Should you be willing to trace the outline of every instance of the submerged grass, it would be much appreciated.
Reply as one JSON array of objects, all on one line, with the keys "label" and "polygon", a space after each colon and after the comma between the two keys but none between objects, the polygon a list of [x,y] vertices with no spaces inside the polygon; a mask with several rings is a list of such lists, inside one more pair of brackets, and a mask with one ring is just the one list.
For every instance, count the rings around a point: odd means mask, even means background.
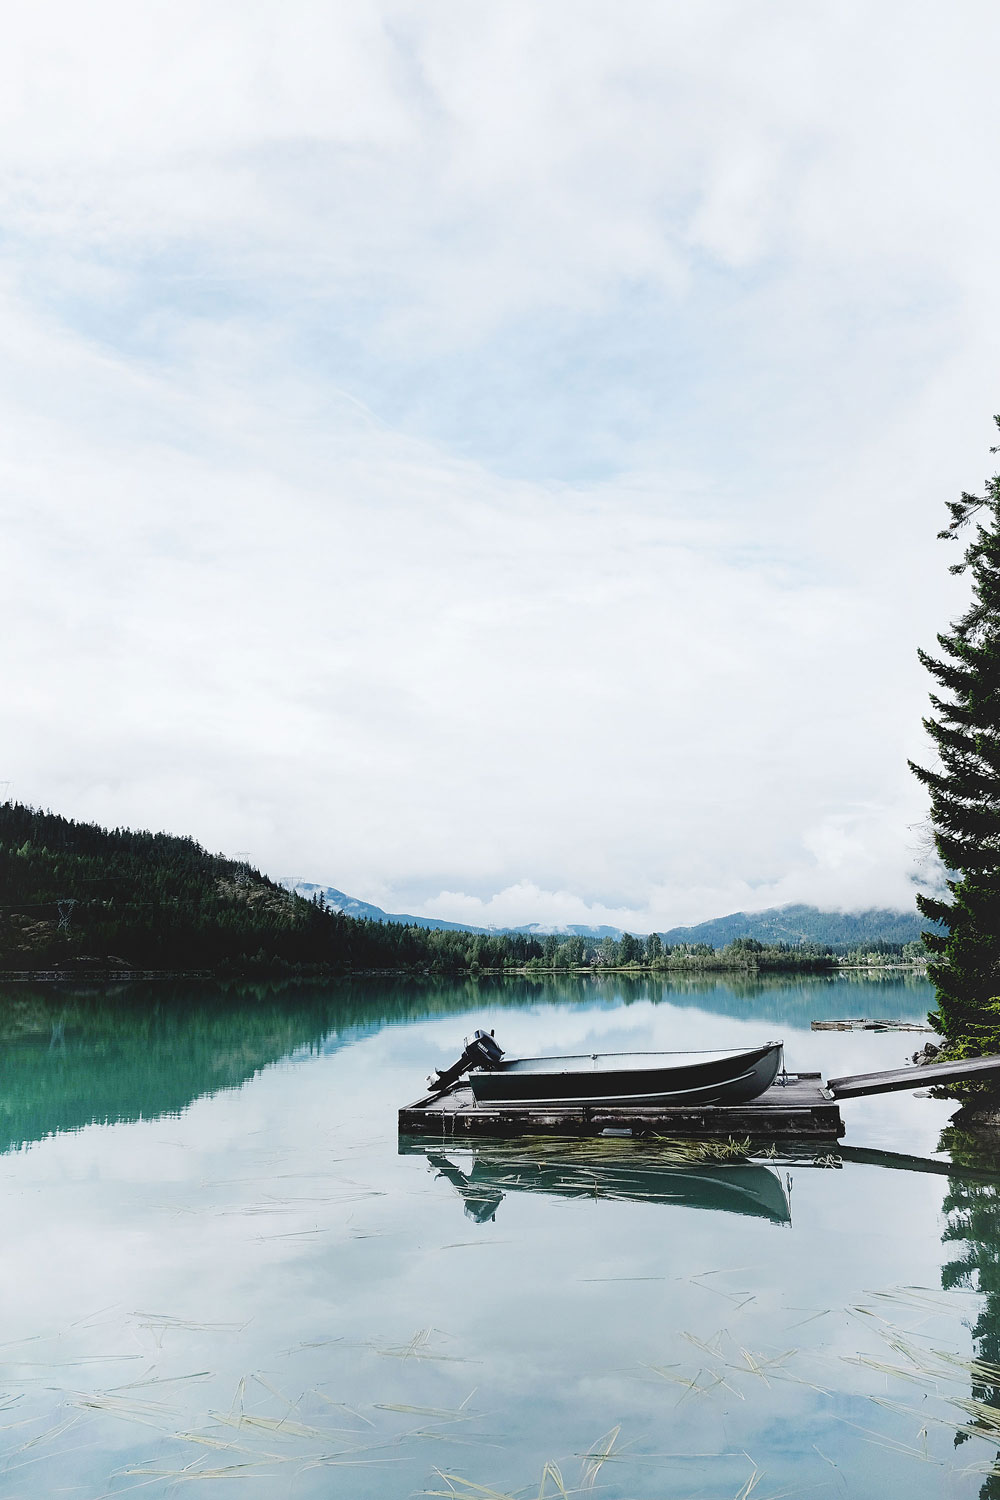
[{"label": "submerged grass", "polygon": [[[577,1485],[567,1488],[561,1467],[552,1459],[544,1463],[537,1491],[533,1500],[568,1500],[569,1496],[592,1492],[604,1463],[623,1456],[617,1446],[622,1427],[619,1423],[602,1436],[585,1452],[579,1456],[582,1460],[580,1479]],[[423,1494],[451,1500],[462,1496],[467,1500],[528,1500],[531,1487],[525,1486],[514,1491],[500,1490],[492,1486],[474,1481],[462,1475],[435,1468],[434,1472],[448,1489],[424,1489]]]},{"label": "submerged grass", "polygon": [[367,1346],[380,1356],[395,1358],[402,1360],[430,1360],[453,1363],[476,1363],[480,1362],[462,1355],[439,1352],[431,1347],[431,1341],[434,1336],[447,1338],[452,1337],[432,1328],[426,1328],[417,1331],[408,1344],[401,1346],[384,1346],[372,1343]]},{"label": "submerged grass", "polygon": [[[484,1415],[472,1409],[473,1390],[456,1406],[450,1389],[426,1389],[428,1361],[464,1362],[463,1344],[435,1327],[422,1327],[401,1344],[316,1337],[278,1355],[339,1347],[358,1349],[414,1367],[405,1374],[387,1371],[381,1390],[388,1398],[357,1408],[314,1386],[298,1397],[285,1391],[295,1378],[296,1363],[276,1365],[282,1375],[253,1370],[239,1380],[229,1411],[209,1409],[202,1386],[214,1376],[206,1368],[182,1374],[161,1373],[148,1363],[150,1343],[177,1335],[239,1336],[248,1323],[213,1323],[158,1313],[135,1313],[132,1327],[144,1330],[144,1356],[89,1355],[87,1363],[125,1358],[146,1360],[137,1378],[95,1393],[69,1393],[72,1414],[37,1434],[27,1418],[11,1423],[12,1441],[24,1440],[6,1459],[31,1459],[59,1446],[75,1424],[103,1417],[150,1428],[178,1447],[164,1460],[119,1469],[115,1494],[147,1486],[216,1483],[267,1485],[266,1494],[284,1492],[301,1473],[324,1468],[379,1468],[438,1458],[437,1485],[425,1494],[471,1500],[556,1500],[606,1488],[611,1464],[674,1464],[679,1458],[705,1463],[738,1458],[732,1451],[684,1455],[635,1453],[623,1439],[619,1423],[572,1459],[546,1460],[539,1479],[512,1492],[454,1471],[467,1460],[426,1449],[427,1442],[469,1445],[468,1468],[474,1474],[491,1443],[472,1427]],[[907,1425],[903,1439],[852,1422],[859,1440],[894,1455],[949,1468],[955,1474],[1000,1473],[1000,1465],[954,1467],[933,1452],[927,1432],[940,1449],[944,1430],[1000,1444],[1000,1411],[968,1394],[968,1383],[1000,1387],[1000,1364],[965,1358],[920,1331],[896,1326],[893,1316],[920,1322],[956,1312],[956,1296],[923,1286],[865,1292],[866,1303],[851,1309],[881,1345],[833,1357],[853,1366],[872,1387],[896,1380],[927,1393],[928,1412],[871,1391],[860,1392],[887,1424]],[[707,1421],[754,1398],[780,1414],[778,1383],[791,1382],[826,1397],[830,1391],[801,1374],[817,1354],[795,1347],[757,1348],[755,1340],[723,1328],[705,1338],[698,1329],[679,1333],[691,1361],[647,1365],[657,1380],[674,1387],[675,1405],[690,1404],[677,1419]],[[609,1140],[545,1141],[512,1152],[510,1142],[476,1143],[475,1158],[501,1163],[513,1186],[532,1166],[578,1186],[570,1170],[606,1168],[692,1169],[774,1160],[776,1152],[755,1149],[750,1139],[708,1142]],[[689,1277],[584,1277],[588,1281],[686,1281],[735,1305],[714,1311],[738,1329],[737,1313],[754,1295],[719,1282],[725,1276],[755,1285],[742,1266],[705,1270]],[[734,1490],[743,1465],[724,1471],[724,1483],[710,1492],[723,1500],[773,1500],[806,1493],[810,1485],[773,1491],[774,1476],[747,1456],[751,1470]],[[294,1206],[334,1199],[269,1199],[259,1212],[282,1212]],[[837,1464],[814,1444],[815,1461],[835,1471],[824,1483],[845,1483]],[[834,1309],[803,1308],[797,1329],[830,1316]],[[440,1248],[480,1247],[500,1241],[472,1240]],[[36,1366],[46,1371],[84,1361],[66,1359]],[[93,1375],[97,1379],[123,1378],[124,1370]],[[841,1390],[851,1382],[842,1369]]]},{"label": "submerged grass", "polygon": [[[769,1161],[777,1159],[777,1149],[771,1144],[755,1145],[751,1138],[716,1140],[686,1139],[653,1135],[647,1138],[617,1137],[526,1137],[519,1141],[491,1142],[485,1139],[476,1141],[474,1151],[476,1159],[518,1172],[549,1169],[562,1163],[575,1167],[585,1166],[682,1167],[704,1164],[742,1164],[755,1159]],[[463,1143],[452,1148],[456,1154],[470,1151],[470,1147]],[[495,1179],[502,1184],[502,1174]]]},{"label": "submerged grass", "polygon": [[[230,1411],[208,1411],[204,1425],[183,1426],[175,1404],[154,1399],[163,1383],[174,1393],[204,1381],[211,1372],[195,1370],[187,1376],[159,1376],[149,1371],[128,1386],[75,1399],[82,1408],[153,1427],[200,1456],[175,1463],[135,1465],[118,1473],[126,1488],[158,1483],[176,1485],[229,1480],[257,1484],[321,1468],[377,1468],[415,1462],[417,1447],[430,1442],[460,1445],[481,1453],[491,1445],[485,1435],[469,1429],[483,1415],[471,1408],[474,1389],[458,1404],[400,1400],[377,1401],[364,1410],[351,1406],[314,1387],[295,1400],[262,1372],[251,1372],[238,1383]],[[900,1380],[942,1401],[939,1410],[917,1410],[880,1392],[863,1395],[889,1418],[918,1424],[915,1439],[850,1421],[860,1441],[892,1455],[962,1472],[986,1472],[984,1465],[959,1471],[933,1451],[927,1432],[935,1428],[1000,1444],[1000,1411],[968,1394],[968,1380],[1000,1384],[1000,1365],[965,1358],[949,1348],[927,1347],[919,1334],[895,1326],[884,1313],[862,1306],[863,1322],[885,1347],[885,1357],[866,1349],[836,1358],[887,1381]],[[690,1365],[667,1363],[646,1366],[656,1378],[676,1387],[677,1403],[717,1398],[745,1402],[755,1390],[763,1400],[777,1400],[777,1384],[789,1381],[828,1397],[831,1391],[803,1375],[800,1361],[817,1357],[796,1347],[756,1348],[724,1326],[709,1336],[687,1329],[679,1335],[697,1357]],[[580,1474],[571,1484],[563,1460],[547,1459],[538,1482],[511,1490],[441,1464],[426,1495],[477,1500],[556,1500],[601,1489],[607,1464],[671,1464],[684,1455],[635,1453],[623,1441],[619,1423],[579,1454]],[[399,1346],[366,1345],[372,1352],[417,1365],[427,1359],[461,1361],[461,1352],[446,1349],[452,1336],[427,1326]],[[918,1287],[867,1294],[886,1313],[893,1302],[929,1315],[954,1310],[955,1304]],[[815,1487],[773,1488],[763,1467],[750,1459],[752,1467],[737,1489],[723,1492],[733,1500],[781,1500]],[[318,1404],[351,1418],[350,1428],[311,1419]],[[417,1425],[392,1433],[383,1429],[380,1417],[417,1418]],[[817,1447],[815,1461],[836,1472],[823,1483],[844,1482],[838,1465]],[[691,1279],[694,1285],[724,1275],[736,1276],[742,1268],[709,1269]],[[699,1462],[737,1457],[729,1451],[686,1455]],[[808,1312],[806,1323],[829,1315],[831,1308]],[[247,1408],[251,1391],[268,1404]],[[52,1428],[47,1439],[57,1444],[63,1428]],[[830,1419],[847,1420],[831,1410]]]},{"label": "submerged grass", "polygon": [[583,1465],[581,1473],[581,1489],[592,1489],[603,1465],[612,1458],[620,1456],[615,1450],[621,1431],[621,1424],[618,1424],[596,1442],[592,1450],[583,1455]]}]

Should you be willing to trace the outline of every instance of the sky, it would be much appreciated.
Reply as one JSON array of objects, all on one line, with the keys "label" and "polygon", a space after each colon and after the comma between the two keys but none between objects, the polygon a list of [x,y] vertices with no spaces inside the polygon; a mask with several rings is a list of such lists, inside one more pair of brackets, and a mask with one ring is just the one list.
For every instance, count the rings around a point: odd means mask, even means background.
[{"label": "sky", "polygon": [[930,685],[915,656],[963,607],[965,582],[948,576],[944,504],[989,474],[996,382],[1000,10],[985,3],[730,2],[397,0],[37,3],[8,13],[0,62],[0,642],[0,779],[17,799],[80,819],[191,834],[212,851],[246,855],[270,875],[326,882],[385,908],[478,923],[607,922],[641,931],[799,900],[837,909],[912,905],[915,880],[931,879],[924,798],[905,761],[929,755],[920,725]]}]

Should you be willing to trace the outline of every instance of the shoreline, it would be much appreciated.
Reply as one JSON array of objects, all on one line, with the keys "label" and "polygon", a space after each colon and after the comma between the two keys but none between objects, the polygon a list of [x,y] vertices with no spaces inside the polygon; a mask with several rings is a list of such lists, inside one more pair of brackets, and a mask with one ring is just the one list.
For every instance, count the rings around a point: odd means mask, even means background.
[{"label": "shoreline", "polygon": [[299,974],[265,968],[221,973],[208,969],[152,969],[137,967],[78,970],[55,967],[30,970],[0,970],[0,984],[51,983],[102,984],[184,980],[249,981],[265,978],[315,980],[319,979],[404,978],[416,979],[437,978],[541,978],[552,975],[649,977],[682,974],[806,975],[825,976],[840,973],[926,972],[926,960],[915,960],[878,964],[849,964],[819,959],[796,963],[735,964],[705,958],[662,965],[588,965],[573,967],[531,968],[524,966],[500,969],[480,968],[449,970],[389,968],[345,969],[321,966],[310,972]]}]

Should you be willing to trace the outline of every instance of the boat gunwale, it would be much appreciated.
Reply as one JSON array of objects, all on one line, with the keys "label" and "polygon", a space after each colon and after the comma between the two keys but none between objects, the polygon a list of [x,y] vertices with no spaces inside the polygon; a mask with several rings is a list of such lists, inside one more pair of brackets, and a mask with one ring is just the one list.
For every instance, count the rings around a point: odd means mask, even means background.
[{"label": "boat gunwale", "polygon": [[[616,1074],[655,1072],[658,1065],[654,1061],[630,1068],[626,1066],[593,1067],[599,1060],[633,1058],[649,1059],[674,1058],[706,1059],[689,1063],[659,1064],[663,1071],[671,1072],[710,1066],[712,1061],[734,1061],[745,1058],[759,1061],[776,1048],[783,1048],[783,1041],[772,1041],[755,1047],[734,1049],[706,1049],[688,1052],[642,1051],[547,1055],[538,1057],[506,1058],[493,1067],[477,1066],[469,1070],[469,1077],[521,1073],[525,1076],[566,1078],[576,1076],[593,1077],[595,1073]],[[547,1063],[583,1063],[591,1066],[546,1069],[536,1065]]]},{"label": "boat gunwale", "polygon": [[469,1070],[468,1079],[477,1108],[529,1102],[564,1107],[666,1104],[677,1106],[724,1103],[733,1092],[751,1099],[766,1091],[774,1081],[782,1059],[783,1043],[775,1042],[753,1049],[722,1054],[701,1054],[705,1060],[682,1066],[654,1065],[645,1067],[561,1070],[503,1068]]}]

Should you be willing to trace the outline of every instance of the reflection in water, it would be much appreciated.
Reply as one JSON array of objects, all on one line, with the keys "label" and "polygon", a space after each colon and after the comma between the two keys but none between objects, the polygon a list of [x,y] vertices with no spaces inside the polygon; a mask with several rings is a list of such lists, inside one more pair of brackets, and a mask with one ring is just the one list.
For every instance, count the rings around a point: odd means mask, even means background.
[{"label": "reflection in water", "polygon": [[[840,1161],[881,1167],[896,1171],[912,1172],[947,1177],[956,1181],[985,1182],[1000,1187],[1000,1161],[984,1160],[982,1152],[977,1152],[973,1160],[962,1162],[953,1157],[950,1161],[875,1148],[846,1145],[840,1142],[835,1150]],[[942,1143],[940,1150],[949,1149]]]},{"label": "reflection in water", "polygon": [[[445,984],[429,978],[329,984],[159,985],[112,991],[13,989],[0,1009],[0,1143],[41,1142],[0,1156],[6,1268],[0,1282],[0,1492],[33,1500],[132,1493],[170,1500],[195,1480],[202,1500],[221,1500],[238,1488],[303,1500],[392,1500],[403,1494],[530,1495],[599,1491],[610,1500],[833,1494],[913,1500],[974,1500],[1000,1443],[1000,1369],[984,1361],[1000,1349],[999,1180],[974,1152],[951,1165],[948,1253],[939,1242],[946,1162],[912,1155],[936,1141],[943,1105],[896,1095],[851,1106],[851,1147],[732,1166],[664,1141],[421,1142],[400,1156],[395,1116],[439,1051],[446,1056],[471,1024],[508,1025],[525,1051],[551,1052],[554,1036],[640,1035],[649,1047],[693,1045],[776,1011],[793,1026],[823,1015],[920,1015],[932,997],[889,983],[857,991],[831,980],[621,979],[583,981]],[[801,1037],[802,1047],[843,1074],[901,1062],[899,1037]],[[796,1214],[791,1226],[784,1173],[795,1171]],[[956,1427],[978,1438],[955,1451]],[[973,1323],[979,1363],[967,1360]],[[977,1278],[986,1299],[960,1288]]]},{"label": "reflection in water", "polygon": [[[240,1086],[273,1061],[304,1047],[317,1048],[333,1034],[330,1003],[304,993],[291,1003],[240,992],[238,1000],[222,991],[208,996],[138,985],[116,993],[22,993],[0,1008],[0,1153],[60,1132],[77,1130],[94,1123],[128,1122],[182,1112],[194,1099]],[[347,1026],[342,1044],[375,1027]]]},{"label": "reflection in water", "polygon": [[[943,1243],[962,1247],[952,1259],[943,1264],[941,1276],[943,1289],[972,1288],[982,1293],[983,1303],[971,1330],[975,1348],[975,1364],[972,1374],[970,1425],[986,1433],[1000,1435],[1000,1185],[954,1175],[950,1180],[943,1206],[946,1217]],[[949,1153],[955,1165],[981,1173],[990,1170],[1000,1175],[1000,1154],[995,1141],[951,1128],[942,1133],[941,1149]],[[1000,1474],[990,1474],[980,1488],[980,1500],[1000,1500]],[[957,1432],[955,1446],[967,1441],[968,1433]]]},{"label": "reflection in water", "polygon": [[466,1216],[479,1223],[491,1222],[508,1192],[528,1192],[560,1197],[654,1203],[762,1218],[779,1225],[791,1223],[789,1189],[775,1170],[757,1163],[682,1165],[667,1152],[657,1153],[630,1141],[622,1152],[600,1142],[533,1142],[529,1148],[478,1143],[468,1151],[446,1153],[423,1140],[401,1138],[400,1154],[424,1154],[432,1171],[451,1182],[464,1203]]},{"label": "reflection in water", "polygon": [[[557,1006],[583,1011],[613,1011],[642,1003],[694,1009],[744,1020],[779,1019],[794,1025],[858,1006],[844,991],[850,982],[842,976],[691,975],[566,975],[504,980],[487,977],[462,981],[392,976],[317,982],[293,980],[140,983],[98,988],[82,986],[0,986],[0,1152],[94,1123],[128,1122],[181,1112],[195,1099],[240,1086],[267,1066],[301,1050],[329,1053],[394,1025],[452,1015]],[[913,986],[920,986],[917,1009],[925,1007],[925,980],[903,973],[866,987],[864,1008],[869,1016],[906,1014],[914,1009]]]}]

